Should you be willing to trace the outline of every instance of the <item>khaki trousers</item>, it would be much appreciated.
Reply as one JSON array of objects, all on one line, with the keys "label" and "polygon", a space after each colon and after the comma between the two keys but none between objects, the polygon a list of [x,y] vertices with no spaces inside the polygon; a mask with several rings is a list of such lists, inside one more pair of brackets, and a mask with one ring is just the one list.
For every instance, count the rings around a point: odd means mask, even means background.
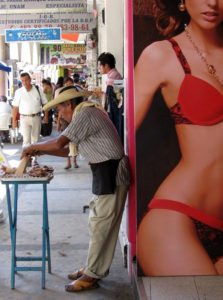
[{"label": "khaki trousers", "polygon": [[87,265],[85,268],[85,274],[91,277],[99,279],[108,275],[110,266],[113,258],[118,237],[119,230],[124,208],[125,202],[127,195],[128,187],[127,185],[117,186],[116,189],[115,194],[102,195],[98,196],[94,195],[93,199],[89,203],[90,211],[88,227],[90,235],[89,251],[88,252]]},{"label": "khaki trousers", "polygon": [[28,116],[24,116],[20,115],[20,119],[21,131],[23,138],[23,147],[30,144],[37,143],[39,139],[41,128],[41,116],[33,116],[35,117]]}]

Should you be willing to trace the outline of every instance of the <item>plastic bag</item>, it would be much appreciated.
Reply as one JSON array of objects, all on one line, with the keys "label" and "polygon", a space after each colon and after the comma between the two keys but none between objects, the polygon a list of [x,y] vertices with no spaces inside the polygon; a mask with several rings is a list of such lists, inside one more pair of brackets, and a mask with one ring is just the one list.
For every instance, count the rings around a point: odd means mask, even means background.
[{"label": "plastic bag", "polygon": [[1,178],[4,174],[4,171],[2,170],[2,166],[8,167],[9,168],[10,166],[8,161],[1,148],[0,149],[0,176]]}]

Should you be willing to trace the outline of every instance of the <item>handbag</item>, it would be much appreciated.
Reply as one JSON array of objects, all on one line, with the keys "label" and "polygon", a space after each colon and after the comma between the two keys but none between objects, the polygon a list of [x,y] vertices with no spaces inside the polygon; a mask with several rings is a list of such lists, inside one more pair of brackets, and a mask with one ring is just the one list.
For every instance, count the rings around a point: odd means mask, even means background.
[{"label": "handbag", "polygon": [[[49,121],[48,123],[44,123],[42,120],[41,124],[41,134],[43,137],[51,135],[52,131],[52,110],[51,110],[48,112],[49,116]],[[40,95],[39,87],[38,85],[34,85],[37,90],[40,97],[41,105],[44,106],[42,100],[41,93]]]},{"label": "handbag", "polygon": [[43,123],[43,122],[42,120],[41,127],[41,134],[43,137],[51,135],[52,129],[52,122],[48,123]]}]

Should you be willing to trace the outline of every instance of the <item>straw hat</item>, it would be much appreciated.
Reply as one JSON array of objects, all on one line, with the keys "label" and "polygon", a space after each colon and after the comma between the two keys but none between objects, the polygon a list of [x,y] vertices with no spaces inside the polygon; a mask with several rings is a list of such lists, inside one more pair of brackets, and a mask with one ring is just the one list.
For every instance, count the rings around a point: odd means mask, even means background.
[{"label": "straw hat", "polygon": [[54,107],[58,104],[65,102],[65,101],[73,99],[74,98],[87,96],[85,91],[77,91],[77,90],[74,85],[70,85],[65,87],[60,88],[55,91],[55,95],[54,99],[50,101],[45,105],[44,104],[43,109],[44,111],[50,109]]}]

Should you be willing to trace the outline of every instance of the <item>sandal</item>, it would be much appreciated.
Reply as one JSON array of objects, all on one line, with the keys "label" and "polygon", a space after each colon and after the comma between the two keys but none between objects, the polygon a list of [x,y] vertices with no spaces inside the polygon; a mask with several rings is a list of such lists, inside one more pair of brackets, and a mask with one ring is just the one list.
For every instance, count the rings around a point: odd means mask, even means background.
[{"label": "sandal", "polygon": [[71,168],[71,166],[68,166],[64,167],[65,170],[67,170]]},{"label": "sandal", "polygon": [[68,274],[68,279],[72,280],[76,280],[84,274],[84,268],[80,268],[82,269],[78,270],[71,274]]},{"label": "sandal", "polygon": [[97,284],[98,279],[93,278],[92,280],[88,282],[89,281],[84,281],[80,279],[76,280],[73,282],[67,285],[65,285],[65,291],[70,292],[78,292],[86,290],[94,289],[99,287],[98,282]]}]

